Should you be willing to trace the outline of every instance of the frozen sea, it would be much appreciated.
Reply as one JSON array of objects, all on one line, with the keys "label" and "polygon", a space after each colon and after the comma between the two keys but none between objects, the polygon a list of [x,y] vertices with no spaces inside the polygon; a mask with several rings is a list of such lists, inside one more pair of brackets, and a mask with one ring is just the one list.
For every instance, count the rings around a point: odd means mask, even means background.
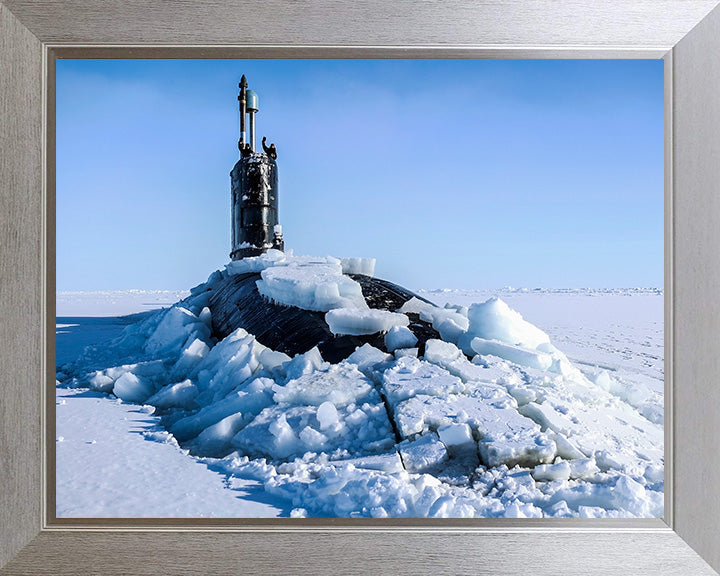
[{"label": "frozen sea", "polygon": [[[281,465],[269,455],[194,456],[169,433],[152,405],[123,400],[98,388],[58,386],[56,403],[57,517],[181,517],[436,516],[657,516],[662,514],[662,461],[648,454],[646,466],[639,469],[614,460],[604,449],[588,459],[581,454],[529,464],[477,468],[469,475],[460,454],[465,424],[443,424],[440,440],[432,431],[421,432],[427,443],[405,440],[405,451],[377,450],[378,455],[360,456],[350,454],[321,457],[289,458]],[[646,405],[648,389],[661,407],[664,390],[663,293],[655,289],[566,290],[505,288],[498,290],[421,289],[416,293],[440,306],[468,307],[496,296],[545,334],[590,383],[596,383],[638,421],[643,431],[656,439],[661,434],[662,414],[649,423],[634,410]],[[88,345],[103,343],[119,336],[123,330],[153,315],[157,307],[170,306],[189,295],[188,290],[57,293],[57,366],[76,360]],[[277,442],[284,433],[293,434],[294,442],[326,442],[328,455],[338,446],[312,436],[350,422],[356,415],[317,402],[318,426],[298,434],[289,429],[277,432],[271,423],[258,431]],[[227,418],[205,428],[199,437],[223,439],[223,428],[238,425]],[[446,474],[432,472],[434,463],[448,462],[448,455],[435,455],[446,447],[450,450],[450,460],[459,470]],[[533,381],[537,391],[544,386],[541,376],[531,369],[516,372]],[[423,464],[410,474],[402,468],[417,459]],[[398,412],[414,399],[398,399]],[[293,398],[290,412],[302,404]],[[551,419],[562,411],[558,403]]]}]

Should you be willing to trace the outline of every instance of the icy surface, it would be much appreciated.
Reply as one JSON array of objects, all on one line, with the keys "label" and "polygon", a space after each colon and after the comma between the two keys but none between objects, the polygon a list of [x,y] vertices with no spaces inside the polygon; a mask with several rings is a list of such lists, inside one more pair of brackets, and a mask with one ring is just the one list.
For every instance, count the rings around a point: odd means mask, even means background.
[{"label": "icy surface", "polygon": [[[438,308],[414,298],[399,311],[375,311],[343,301],[327,315],[337,315],[344,328],[372,322],[363,315],[391,318],[417,314],[434,325],[442,339],[429,339],[420,358],[405,328],[385,323],[376,330],[387,332],[384,351],[366,344],[338,365],[325,362],[316,348],[293,358],[267,348],[241,328],[219,342],[211,336],[207,292],[222,274],[256,271],[279,283],[267,292],[304,306],[350,297],[352,289],[341,293],[344,264],[337,259],[300,257],[273,252],[230,264],[173,307],[148,314],[98,333],[115,339],[82,351],[70,344],[65,353],[61,341],[77,334],[82,320],[58,322],[58,516],[246,516],[289,515],[295,517],[630,517],[663,516],[663,487],[662,374],[662,351],[641,368],[616,347],[611,354],[609,335],[601,336],[598,298],[625,299],[629,326],[633,298],[663,298],[656,293],[499,293],[480,299],[477,292],[423,292],[439,304]],[[521,301],[551,299],[557,315],[576,323],[561,330],[551,317],[546,332],[527,320],[553,306],[543,304],[519,314],[504,299]],[[568,302],[585,298],[585,316],[561,315]],[[589,341],[601,344],[596,356],[582,336],[570,343],[565,334],[583,335],[583,326],[593,327]],[[634,359],[645,348],[631,345]],[[553,343],[566,342],[566,356]]]}]

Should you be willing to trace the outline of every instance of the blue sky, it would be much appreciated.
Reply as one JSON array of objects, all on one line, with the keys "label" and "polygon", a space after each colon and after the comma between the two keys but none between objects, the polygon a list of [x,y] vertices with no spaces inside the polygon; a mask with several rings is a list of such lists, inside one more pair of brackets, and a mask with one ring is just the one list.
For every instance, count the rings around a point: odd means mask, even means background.
[{"label": "blue sky", "polygon": [[663,286],[663,61],[651,60],[57,60],[57,290],[179,289],[195,286],[230,259],[230,171],[238,157],[237,84],[243,72],[258,95],[257,140],[265,136],[278,147],[280,214],[286,245],[298,254],[376,257],[376,275],[411,288],[580,287]]}]

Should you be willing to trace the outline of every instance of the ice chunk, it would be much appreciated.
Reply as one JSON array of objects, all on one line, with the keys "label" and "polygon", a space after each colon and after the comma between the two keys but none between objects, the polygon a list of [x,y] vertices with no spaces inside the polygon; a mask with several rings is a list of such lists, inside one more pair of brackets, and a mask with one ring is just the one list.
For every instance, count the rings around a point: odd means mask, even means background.
[{"label": "ice chunk", "polygon": [[567,481],[570,477],[571,473],[571,468],[568,462],[562,461],[556,464],[539,465],[534,468],[533,472],[533,476],[536,481],[550,481],[563,480]]},{"label": "ice chunk", "polygon": [[242,329],[238,329],[214,347],[202,362],[196,367],[198,387],[201,391],[200,401],[204,404],[221,399],[255,374],[261,368],[260,356],[266,348],[257,342],[254,336],[250,335]]},{"label": "ice chunk", "polygon": [[570,471],[570,477],[575,479],[591,477],[592,476],[599,472],[599,468],[597,467],[594,458],[583,458],[569,461]]},{"label": "ice chunk", "polygon": [[432,323],[433,328],[439,332],[442,339],[448,342],[457,343],[460,336],[468,330],[469,324],[468,318],[464,315],[452,309],[432,307],[427,307],[420,311],[420,319]]},{"label": "ice chunk", "polygon": [[359,347],[346,359],[346,362],[356,364],[359,370],[366,374],[379,364],[392,360],[393,356],[382,351],[374,347],[368,343],[366,343]]},{"label": "ice chunk", "polygon": [[385,335],[384,339],[387,350],[391,352],[401,348],[414,348],[418,341],[417,338],[410,329],[404,326],[392,326]]},{"label": "ice chunk", "polygon": [[478,444],[479,453],[484,463],[489,466],[497,466],[504,464],[509,467],[514,465],[531,466],[541,463],[552,462],[556,454],[556,444],[542,433],[534,433],[528,430],[519,430],[506,434],[490,434]]},{"label": "ice chunk", "polygon": [[89,378],[89,383],[91,388],[100,392],[108,393],[111,392],[116,378],[114,379],[108,375],[106,371],[94,371]]},{"label": "ice chunk", "polygon": [[[410,313],[420,314],[432,309],[437,308],[434,304],[421,300],[416,297],[412,297],[410,300],[406,301],[398,311],[399,312],[407,314]],[[431,312],[426,312],[429,314]]]},{"label": "ice chunk", "polygon": [[317,451],[321,451],[327,446],[328,438],[322,433],[307,425],[299,434],[299,438],[308,450]]},{"label": "ice chunk", "polygon": [[531,402],[519,408],[520,412],[540,425],[543,430],[549,429],[566,436],[572,433],[574,426],[571,417],[557,410],[548,402],[537,403]]},{"label": "ice chunk", "polygon": [[193,401],[198,395],[197,387],[193,384],[191,380],[187,379],[183,381],[168,385],[146,400],[146,403],[161,409],[173,407],[178,407],[188,409],[192,407]]},{"label": "ice chunk", "polygon": [[558,456],[566,460],[581,459],[585,459],[585,454],[576,448],[563,434],[557,433],[548,433],[547,436],[556,443]]},{"label": "ice chunk", "polygon": [[174,306],[166,311],[161,321],[145,344],[145,350],[150,354],[156,355],[167,354],[183,345],[190,334],[194,332],[203,339],[209,338],[210,332],[207,326],[202,322],[189,310],[180,306]]},{"label": "ice chunk", "polygon": [[275,249],[270,249],[265,253],[258,256],[243,258],[240,260],[232,261],[226,265],[227,272],[231,275],[253,273],[260,272],[269,267],[286,263],[289,257],[286,253]]},{"label": "ice chunk", "polygon": [[[483,462],[489,466],[509,465],[532,465],[551,462],[556,454],[556,444],[542,433],[533,421],[519,414],[508,396],[497,389],[491,390],[473,389],[470,394],[446,394],[439,396],[417,395],[399,403],[394,409],[395,419],[400,434],[404,437],[439,429],[444,426],[465,423],[473,430],[473,437],[480,438],[478,449]],[[493,392],[496,398],[488,397],[487,392]]]},{"label": "ice chunk", "polygon": [[412,357],[417,358],[419,354],[419,349],[415,347],[416,348],[400,348],[394,351],[394,358],[399,359],[405,357]]},{"label": "ice chunk", "polygon": [[429,339],[426,343],[425,360],[442,367],[465,382],[477,382],[494,383],[511,379],[513,374],[507,365],[497,366],[486,366],[470,362],[455,344],[435,339]]},{"label": "ice chunk", "polygon": [[223,457],[232,451],[231,440],[247,421],[239,411],[226,417],[214,424],[206,428],[192,441],[191,446],[194,453],[200,456],[219,457]]},{"label": "ice chunk", "polygon": [[385,310],[367,309],[337,308],[326,313],[325,320],[333,334],[356,335],[365,335],[388,331],[395,326],[409,326],[409,318],[403,314],[391,312]]},{"label": "ice chunk", "polygon": [[142,403],[152,395],[154,391],[153,387],[151,383],[132,372],[127,372],[116,380],[113,388],[113,392],[118,398],[130,402]]},{"label": "ice chunk", "polygon": [[394,473],[402,472],[404,469],[398,453],[394,451],[389,453],[371,456],[367,456],[339,461],[333,461],[333,464],[351,465],[356,468]]},{"label": "ice chunk", "polygon": [[240,413],[249,420],[272,403],[271,387],[276,383],[268,378],[257,378],[243,385],[241,389],[225,398],[204,407],[196,413],[181,419],[171,426],[170,431],[180,441],[186,441],[200,434],[202,430],[218,422],[231,414]]},{"label": "ice chunk", "polygon": [[542,370],[547,370],[553,365],[553,357],[548,354],[517,346],[507,344],[497,341],[482,339],[478,337],[474,337],[470,342],[470,347],[474,353],[481,355],[491,355],[499,357],[519,365]]},{"label": "ice chunk", "polygon": [[333,403],[326,401],[319,406],[317,412],[317,418],[320,425],[320,429],[324,430],[337,424],[339,420],[337,409]]},{"label": "ice chunk", "polygon": [[544,343],[549,343],[549,337],[541,330],[523,319],[519,313],[513,310],[504,302],[497,297],[493,297],[484,303],[471,305],[468,312],[469,330],[474,336],[487,340],[496,340],[508,344],[533,349]]},{"label": "ice chunk", "polygon": [[274,438],[274,451],[276,455],[281,457],[290,455],[297,450],[297,445],[299,441],[292,428],[288,423],[285,413],[281,413],[278,418],[269,425],[268,429]]},{"label": "ice chunk", "polygon": [[452,307],[448,308],[441,308],[414,297],[403,304],[399,311],[403,313],[414,313],[419,314],[421,320],[431,323],[434,329],[440,333],[442,339],[446,341],[456,343],[458,339],[469,327],[469,322],[467,316],[457,309]]},{"label": "ice chunk", "polygon": [[262,279],[257,281],[257,286],[260,293],[277,303],[298,307],[302,309],[325,312],[337,308],[353,308],[368,309],[359,283],[342,274],[341,264],[327,262],[302,264],[292,263],[287,266],[278,266],[267,268],[261,272]]},{"label": "ice chunk", "polygon": [[284,367],[287,380],[298,378],[306,374],[309,374],[317,370],[327,370],[331,364],[324,361],[317,346],[303,354],[298,354],[289,362]]},{"label": "ice chunk", "polygon": [[291,358],[287,354],[266,348],[260,354],[259,360],[263,368],[268,371],[274,373],[280,371],[279,369],[286,363],[290,362]]},{"label": "ice chunk", "polygon": [[414,441],[407,441],[398,445],[399,452],[404,466],[408,472],[419,473],[423,473],[439,465],[448,460],[448,454],[444,445],[438,438],[436,434],[431,433],[425,435]]},{"label": "ice chunk", "polygon": [[374,271],[376,262],[376,258],[341,258],[342,272],[345,274],[360,274],[370,276],[374,276]]},{"label": "ice chunk", "polygon": [[430,362],[440,365],[444,367],[450,364],[455,360],[464,357],[462,353],[455,344],[436,339],[428,339],[426,343],[425,355],[425,359]]},{"label": "ice chunk", "polygon": [[183,349],[177,361],[172,369],[172,374],[177,378],[182,378],[191,372],[197,365],[201,361],[208,355],[210,348],[207,343],[195,337],[192,342]]},{"label": "ice chunk", "polygon": [[465,423],[455,423],[439,427],[437,431],[440,440],[447,448],[451,453],[455,453],[470,450],[475,450],[476,446],[470,426]]}]

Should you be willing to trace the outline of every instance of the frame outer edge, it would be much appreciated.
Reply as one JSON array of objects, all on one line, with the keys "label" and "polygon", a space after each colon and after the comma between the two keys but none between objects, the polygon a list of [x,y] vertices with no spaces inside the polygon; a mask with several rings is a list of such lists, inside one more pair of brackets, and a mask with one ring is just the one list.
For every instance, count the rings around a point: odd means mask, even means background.
[{"label": "frame outer edge", "polygon": [[[676,289],[675,294],[675,332],[676,336],[675,363],[675,452],[674,471],[675,515],[674,528],[681,537],[716,569],[720,571],[720,451],[717,446],[720,435],[720,335],[720,192],[720,55],[718,48],[720,33],[720,7],[716,9],[673,49],[674,107],[675,256]],[[677,425],[690,422],[703,422],[702,428]]]},{"label": "frame outer edge", "polygon": [[[39,391],[30,390],[34,384],[41,381],[42,306],[40,257],[42,232],[41,208],[42,141],[42,44],[0,1],[0,78],[17,78],[20,82],[0,82],[0,141],[3,152],[0,156],[0,310],[3,315],[0,331],[5,346],[0,350],[0,361],[9,367],[0,372],[0,388],[18,395],[0,404],[0,508],[0,567],[39,531],[40,525],[40,441],[41,437]],[[689,86],[700,83],[708,60],[717,55],[717,25],[709,32],[703,24],[673,51],[688,69],[682,71]],[[681,535],[717,567],[717,558],[710,555],[716,544],[718,515],[709,515],[701,500],[696,510],[684,512],[676,524],[676,529],[685,530],[684,522],[693,527]],[[69,554],[60,545],[67,541],[63,534],[44,531],[20,555],[24,560],[11,563],[16,573],[33,573],[28,568],[43,560],[43,573],[56,573],[52,565],[60,559],[49,554],[65,551],[64,559],[69,560]],[[673,111],[691,112],[687,127],[699,127],[700,140],[717,143],[718,135],[712,139],[711,122],[702,123],[706,102],[694,109],[684,101],[674,104]],[[716,264],[712,279],[705,283],[704,290],[685,286],[683,295],[675,297],[681,306],[688,305],[688,293],[716,297],[707,286],[718,287],[714,281],[720,271]],[[79,540],[105,551],[100,542],[112,547],[118,537],[107,533],[96,534],[80,533]],[[719,493],[717,474],[713,474],[701,492],[716,500]],[[714,344],[715,358],[706,359],[700,370],[712,377],[720,374],[717,364],[708,368],[708,363],[717,361],[718,344]],[[714,212],[701,204],[689,207],[682,204],[681,211],[691,209],[707,220]],[[671,177],[681,187],[693,176],[684,167]],[[715,244],[705,244],[706,249],[718,245],[718,233],[710,226],[692,237],[714,236]],[[704,152],[704,160],[717,161],[717,146]],[[713,182],[706,175],[702,194],[710,195]],[[713,337],[713,323],[704,322],[702,333]],[[678,548],[678,561],[689,558],[687,549]],[[692,61],[698,51],[702,57],[703,50],[707,53],[701,65]],[[679,251],[691,249],[690,241],[677,242]],[[705,279],[688,263],[693,278],[701,282]],[[655,538],[658,547],[671,542],[658,534]],[[689,360],[677,372],[684,380]],[[688,574],[668,566],[667,574]],[[681,481],[685,480],[678,467],[673,475]],[[154,540],[147,534],[138,533],[136,538]],[[342,543],[344,547],[351,545],[354,540],[352,536]],[[682,405],[687,394],[684,390],[677,402]],[[491,569],[482,564],[474,566],[473,573],[483,568]],[[684,326],[676,329],[678,334],[687,335]],[[71,574],[72,565],[59,569]],[[716,9],[712,17],[717,23],[719,13]],[[683,160],[694,161],[686,151]],[[688,490],[686,498],[698,497]],[[717,88],[719,73],[712,80]],[[708,518],[717,524],[702,524]],[[716,97],[712,114],[719,105]],[[709,432],[703,436],[703,441],[712,436]],[[692,138],[687,130],[681,136]],[[713,315],[714,328],[719,317]],[[692,573],[710,574],[703,570]],[[688,101],[698,97],[691,94]],[[142,573],[153,569],[147,566]],[[700,114],[700,122],[693,115]],[[695,569],[698,562],[690,562]]]},{"label": "frame outer edge", "polygon": [[41,238],[43,228],[42,215],[42,45],[4,5],[0,3],[0,138],[0,318],[0,391],[2,395],[0,403],[0,567],[37,534],[41,527],[41,431],[40,410],[42,399],[37,384],[41,381],[43,364]]}]

